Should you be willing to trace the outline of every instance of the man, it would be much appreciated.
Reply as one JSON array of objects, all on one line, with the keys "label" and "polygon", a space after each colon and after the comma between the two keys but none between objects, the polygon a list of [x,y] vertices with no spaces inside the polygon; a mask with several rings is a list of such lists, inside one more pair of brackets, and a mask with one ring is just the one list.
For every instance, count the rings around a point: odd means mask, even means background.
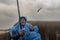
[{"label": "man", "polygon": [[[31,33],[30,29],[31,31],[30,24],[27,23],[27,19],[24,17],[20,17],[20,21],[19,19],[20,22],[19,22],[10,29],[10,32],[9,30],[12,40],[35,40],[39,39],[40,40],[40,35],[37,33],[32,31]],[[34,37],[31,36],[33,34]],[[19,25],[19,23],[20,23],[20,24]],[[36,36],[34,36],[34,35],[35,35]]]}]

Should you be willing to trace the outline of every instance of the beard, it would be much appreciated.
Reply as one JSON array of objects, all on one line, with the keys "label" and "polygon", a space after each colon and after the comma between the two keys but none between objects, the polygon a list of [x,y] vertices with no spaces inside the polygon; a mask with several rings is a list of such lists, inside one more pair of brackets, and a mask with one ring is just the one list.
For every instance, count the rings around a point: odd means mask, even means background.
[{"label": "beard", "polygon": [[25,23],[21,23],[21,25],[25,25]]}]

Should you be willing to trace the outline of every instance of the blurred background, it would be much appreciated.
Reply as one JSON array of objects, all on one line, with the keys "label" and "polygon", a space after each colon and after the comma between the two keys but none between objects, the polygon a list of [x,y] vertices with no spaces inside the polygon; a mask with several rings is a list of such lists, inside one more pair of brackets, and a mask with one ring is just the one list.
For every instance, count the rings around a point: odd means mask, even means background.
[{"label": "blurred background", "polygon": [[[30,21],[60,21],[60,0],[19,0],[20,9],[21,15],[22,16],[26,16],[29,22]],[[17,20],[18,22],[18,13],[17,9],[16,0],[0,0],[0,29],[3,28],[1,29],[10,28]],[[41,8],[41,9],[38,13],[37,11]]]}]

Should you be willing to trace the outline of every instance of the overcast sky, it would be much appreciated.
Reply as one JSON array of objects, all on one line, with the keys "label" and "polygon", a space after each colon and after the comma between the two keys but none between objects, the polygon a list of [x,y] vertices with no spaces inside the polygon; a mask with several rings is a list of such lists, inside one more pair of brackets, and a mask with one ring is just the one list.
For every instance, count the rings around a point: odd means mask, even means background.
[{"label": "overcast sky", "polygon": [[[41,21],[60,21],[60,0],[19,0],[20,9],[21,15],[21,16],[25,16],[29,19],[28,20]],[[0,0],[0,28],[4,28],[7,27],[8,28],[12,26],[16,21],[17,19],[18,21],[18,15],[16,3],[16,0]],[[36,11],[40,8],[43,8],[38,12]]]}]

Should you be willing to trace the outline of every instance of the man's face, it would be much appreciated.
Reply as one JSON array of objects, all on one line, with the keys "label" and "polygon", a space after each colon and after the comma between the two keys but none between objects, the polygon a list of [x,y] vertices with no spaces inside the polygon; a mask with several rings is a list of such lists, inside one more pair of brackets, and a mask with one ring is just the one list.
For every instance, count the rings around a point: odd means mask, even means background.
[{"label": "man's face", "polygon": [[24,25],[25,21],[25,19],[23,18],[21,19],[20,20],[21,24]]}]

